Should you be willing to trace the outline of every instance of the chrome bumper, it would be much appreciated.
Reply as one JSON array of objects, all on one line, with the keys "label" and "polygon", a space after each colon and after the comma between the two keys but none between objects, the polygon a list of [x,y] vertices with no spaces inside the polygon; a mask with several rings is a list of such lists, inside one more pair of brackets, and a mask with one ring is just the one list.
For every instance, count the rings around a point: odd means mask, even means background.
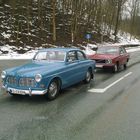
[{"label": "chrome bumper", "polygon": [[23,95],[30,95],[28,96],[37,95],[43,95],[47,93],[47,89],[43,90],[33,90],[29,88],[29,90],[24,90],[13,88],[3,86],[2,89],[4,91],[9,92],[14,94]]}]

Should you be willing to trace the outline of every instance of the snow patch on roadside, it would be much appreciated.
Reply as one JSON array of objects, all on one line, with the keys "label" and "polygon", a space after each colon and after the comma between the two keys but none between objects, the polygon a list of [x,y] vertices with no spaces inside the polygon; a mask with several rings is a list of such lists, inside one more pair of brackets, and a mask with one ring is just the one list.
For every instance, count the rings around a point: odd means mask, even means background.
[{"label": "snow patch on roadside", "polygon": [[[31,51],[30,51],[24,54],[18,54],[14,52],[13,52],[6,54],[0,54],[0,60],[4,60],[15,59],[32,59],[33,58],[35,54],[38,50],[33,50]],[[133,52],[140,51],[140,46],[138,47],[132,47],[126,48],[127,52],[129,53]],[[88,54],[95,54],[95,51],[92,50],[88,48],[88,49],[85,50],[85,53]]]},{"label": "snow patch on roadside", "polygon": [[[21,47],[17,49],[21,50],[19,49],[26,50],[27,52],[23,54],[19,54],[15,51],[13,50],[17,50],[16,46],[12,46],[7,45],[3,46],[0,46],[0,60],[3,60],[8,59],[6,60],[13,59],[32,59],[37,51],[40,49],[44,49],[41,47],[35,50],[31,50],[33,48],[29,47],[31,46]],[[84,54],[91,55],[96,53],[97,52],[92,49],[95,48],[99,45],[102,45],[104,44],[98,44],[98,45],[92,44],[87,44],[87,46],[82,46],[80,47],[84,49],[83,51],[86,53]],[[117,43],[122,45],[129,44],[140,44],[140,41],[137,39],[132,39],[130,43],[127,38],[125,39],[126,38],[122,38],[121,43]],[[133,52],[140,51],[140,46],[136,46],[138,47],[130,47],[126,48],[127,52],[129,53]],[[28,50],[29,50],[31,51],[27,51]],[[128,36],[127,34],[126,36]]]},{"label": "snow patch on roadside", "polygon": [[133,52],[140,51],[140,46],[136,47],[132,47],[126,48],[126,51],[129,53]]},{"label": "snow patch on roadside", "polygon": [[34,56],[36,52],[37,51],[30,51],[32,52],[28,52],[24,54],[11,53],[2,55],[0,55],[0,59],[2,60],[3,58],[3,60],[8,59],[6,60],[11,59],[32,59]]},{"label": "snow patch on roadside", "polygon": [[[0,46],[0,58],[1,60],[6,59],[32,59],[35,54],[38,50],[33,50],[29,51],[26,53],[22,54],[18,54],[18,53],[14,51],[14,49],[18,49],[14,46],[4,45],[6,46]],[[27,50],[31,48],[28,46],[25,48],[18,48],[20,49]]]}]

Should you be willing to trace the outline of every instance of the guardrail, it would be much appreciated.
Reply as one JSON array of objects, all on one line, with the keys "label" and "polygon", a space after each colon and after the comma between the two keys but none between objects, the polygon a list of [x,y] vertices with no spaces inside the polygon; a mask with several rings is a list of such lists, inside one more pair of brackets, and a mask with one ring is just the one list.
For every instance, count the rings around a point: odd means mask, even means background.
[{"label": "guardrail", "polygon": [[140,46],[140,43],[113,43],[115,44],[111,43],[112,44],[105,43],[107,44],[97,44],[97,46],[109,46],[107,45],[112,46],[118,46],[131,47],[135,47]]},{"label": "guardrail", "polygon": [[121,43],[117,43],[112,45],[118,45],[126,47],[135,47],[140,46],[140,43],[123,43],[125,44]]}]

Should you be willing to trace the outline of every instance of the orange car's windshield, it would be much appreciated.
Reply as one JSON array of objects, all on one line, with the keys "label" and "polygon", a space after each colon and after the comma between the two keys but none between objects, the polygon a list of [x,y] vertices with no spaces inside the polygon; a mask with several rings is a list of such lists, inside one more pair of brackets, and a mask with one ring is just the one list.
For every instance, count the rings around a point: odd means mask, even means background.
[{"label": "orange car's windshield", "polygon": [[99,47],[97,51],[97,54],[118,54],[119,53],[119,49],[116,47]]}]

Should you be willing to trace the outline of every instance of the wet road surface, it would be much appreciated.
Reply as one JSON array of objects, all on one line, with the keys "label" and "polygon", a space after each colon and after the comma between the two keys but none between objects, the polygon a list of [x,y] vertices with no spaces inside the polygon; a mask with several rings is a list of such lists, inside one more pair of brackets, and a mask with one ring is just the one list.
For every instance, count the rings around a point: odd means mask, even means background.
[{"label": "wet road surface", "polygon": [[[139,63],[140,59],[140,52],[134,53],[131,55],[131,59],[127,70],[115,74],[105,71],[97,71],[95,75],[95,81],[93,81],[87,85],[83,84],[82,82],[76,85],[62,91],[60,96],[55,100],[51,102],[47,101],[43,96],[30,97],[26,96],[18,96],[13,98],[7,94],[3,94],[0,90],[0,140],[86,140],[84,139],[91,140],[139,140],[140,136],[139,129],[140,131],[140,113],[139,109],[140,103],[140,96],[139,92],[140,88],[140,71],[139,73],[140,65]],[[10,60],[12,61],[4,60],[0,62],[0,71],[4,70],[3,69],[22,64],[28,62],[27,60]],[[120,81],[103,93],[89,92],[90,89],[97,88],[104,88],[112,83],[118,79],[129,73],[129,71],[133,73]]]}]

